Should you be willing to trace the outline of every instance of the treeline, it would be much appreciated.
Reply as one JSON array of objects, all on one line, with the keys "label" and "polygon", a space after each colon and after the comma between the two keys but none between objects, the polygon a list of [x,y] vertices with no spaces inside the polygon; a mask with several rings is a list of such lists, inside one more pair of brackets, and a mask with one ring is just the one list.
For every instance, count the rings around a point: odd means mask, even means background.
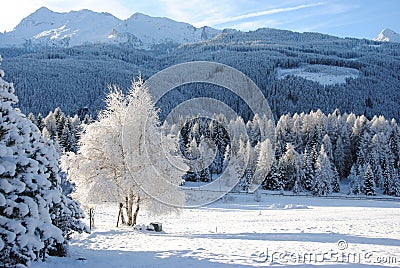
[{"label": "treeline", "polygon": [[36,125],[44,138],[47,140],[52,140],[55,148],[59,153],[68,152],[76,152],[78,148],[79,137],[82,130],[82,124],[88,124],[93,122],[92,116],[88,114],[84,114],[80,117],[76,115],[72,117],[68,116],[58,107],[55,110],[50,112],[47,116],[43,117],[40,113],[36,116],[32,113],[28,113],[28,119]]},{"label": "treeline", "polygon": [[342,114],[337,110],[327,116],[319,110],[314,112],[282,116],[276,126],[277,139],[276,154],[276,160],[262,187],[273,190],[310,191],[318,195],[327,195],[333,192],[340,192],[338,181],[347,179],[349,186],[347,193],[354,194],[374,195],[378,193],[382,193],[387,195],[400,196],[399,162],[400,144],[400,130],[395,120],[388,121],[382,116],[375,116],[370,120],[365,117],[346,113]]},{"label": "treeline", "polygon": [[[179,148],[190,169],[183,178],[187,182],[211,182],[225,171],[233,154],[246,156],[248,161],[238,162],[237,165],[245,165],[243,175],[235,190],[246,191],[254,176],[263,176],[256,172],[258,164],[271,165],[270,171],[266,177],[255,179],[263,181],[262,187],[268,190],[300,192],[307,192],[317,195],[328,195],[335,193],[373,195],[380,194],[400,196],[400,128],[394,119],[389,121],[382,116],[376,116],[371,119],[353,114],[342,113],[337,109],[328,115],[319,110],[298,114],[286,114],[281,117],[274,128],[272,121],[256,115],[246,123],[241,117],[228,121],[224,115],[215,115],[211,118],[201,118],[197,117],[179,118],[178,123],[172,125],[164,124],[164,134],[179,135]],[[30,119],[38,125],[44,136],[54,139],[59,152],[76,151],[82,122],[88,124],[93,120],[88,116],[81,120],[78,116],[68,117],[58,108],[45,117],[29,115]],[[262,143],[266,140],[274,141],[275,153],[272,163],[260,163],[268,160],[267,151],[262,149]]]}]

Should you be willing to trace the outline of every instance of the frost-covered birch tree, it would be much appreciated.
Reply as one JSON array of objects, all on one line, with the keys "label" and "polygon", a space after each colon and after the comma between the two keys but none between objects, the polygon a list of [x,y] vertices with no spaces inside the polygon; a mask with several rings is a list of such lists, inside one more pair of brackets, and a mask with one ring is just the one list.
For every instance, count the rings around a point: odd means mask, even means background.
[{"label": "frost-covered birch tree", "polygon": [[[163,136],[158,117],[158,112],[147,90],[143,85],[143,81],[140,79],[132,83],[129,93],[125,96],[118,87],[113,87],[107,97],[105,110],[100,112],[96,121],[84,127],[81,137],[77,154],[70,153],[63,157],[62,162],[63,169],[67,172],[69,178],[77,184],[77,197],[85,204],[107,201],[116,201],[124,204],[126,211],[127,221],[122,213],[122,222],[131,225],[136,224],[139,209],[144,205],[151,212],[158,214],[176,211],[176,206],[184,205],[184,197],[177,186],[181,184],[181,177],[187,171],[183,169],[173,169],[168,167],[169,160],[174,159],[178,166],[181,161],[179,157],[173,155],[175,142],[169,137]],[[159,177],[168,178],[168,183]]]}]

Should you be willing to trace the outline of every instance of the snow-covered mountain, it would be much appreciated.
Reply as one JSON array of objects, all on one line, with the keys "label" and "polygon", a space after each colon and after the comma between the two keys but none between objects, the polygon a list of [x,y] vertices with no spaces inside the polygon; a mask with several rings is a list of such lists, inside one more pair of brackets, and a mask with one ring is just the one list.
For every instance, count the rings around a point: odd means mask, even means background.
[{"label": "snow-covered mountain", "polygon": [[207,27],[197,28],[189,24],[176,21],[166,18],[151,17],[147,15],[139,13],[135,13],[129,18],[119,23],[113,30],[109,37],[112,40],[119,42],[130,42],[140,47],[150,47],[154,45],[165,43],[172,43],[185,44],[208,40],[220,33],[222,31]]},{"label": "snow-covered mountain", "polygon": [[197,28],[187,23],[177,22],[170,19],[164,18],[151,17],[140,13],[136,13],[126,20],[121,20],[108,13],[99,13],[88,10],[73,11],[66,13],[62,13],[54,12],[44,7],[42,7],[24,19],[11,31],[0,35],[0,47],[18,47],[30,45],[73,46],[88,43],[130,42],[139,48],[150,48],[154,45],[165,43],[185,44],[207,40],[220,33],[220,31],[209,27],[205,27]]},{"label": "snow-covered mountain", "polygon": [[376,41],[392,42],[396,42],[400,43],[400,34],[399,34],[392,30],[387,28],[383,30],[382,31],[382,32],[376,36],[373,40]]},{"label": "snow-covered mountain", "polygon": [[44,7],[42,7],[24,19],[10,32],[4,33],[0,38],[0,46],[20,46],[30,44],[47,44],[69,46],[77,45],[89,42],[102,42],[106,41],[114,26],[118,24],[121,20],[108,13],[97,13],[89,10],[73,11],[66,13],[60,13],[54,12]]}]

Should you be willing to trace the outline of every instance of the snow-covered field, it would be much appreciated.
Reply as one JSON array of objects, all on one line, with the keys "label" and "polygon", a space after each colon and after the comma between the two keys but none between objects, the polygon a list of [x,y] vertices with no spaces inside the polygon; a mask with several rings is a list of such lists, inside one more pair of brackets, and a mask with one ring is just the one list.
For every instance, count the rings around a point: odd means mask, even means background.
[{"label": "snow-covered field", "polygon": [[32,267],[158,267],[243,267],[277,265],[281,267],[295,264],[300,266],[321,265],[333,266],[346,264],[355,267],[389,266],[396,267],[400,266],[400,201],[324,199],[318,198],[262,195],[262,202],[255,202],[252,195],[230,195],[225,199],[201,208],[186,209],[178,216],[151,217],[142,212],[139,217],[139,222],[145,224],[155,221],[163,222],[163,232],[141,231],[128,227],[115,228],[118,209],[117,204],[106,204],[95,207],[95,227],[91,234],[75,235],[70,248],[70,256],[66,258],[49,258],[46,263],[34,263]]},{"label": "snow-covered field", "polygon": [[317,82],[322,85],[328,85],[341,84],[345,83],[347,78],[357,78],[359,75],[359,71],[355,69],[343,67],[322,65],[305,65],[307,66],[291,69],[278,69],[278,79],[281,79],[288,75],[292,75],[297,76],[313,81]]}]

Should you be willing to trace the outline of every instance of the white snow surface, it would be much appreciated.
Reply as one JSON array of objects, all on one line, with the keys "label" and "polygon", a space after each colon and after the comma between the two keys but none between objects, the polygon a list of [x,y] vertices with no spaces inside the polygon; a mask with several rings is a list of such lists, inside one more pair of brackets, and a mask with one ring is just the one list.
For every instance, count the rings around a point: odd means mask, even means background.
[{"label": "white snow surface", "polygon": [[373,40],[375,41],[388,42],[400,42],[400,34],[390,29],[386,28],[387,29],[382,30],[382,32],[377,35]]},{"label": "white snow surface", "polygon": [[351,68],[334,66],[322,65],[308,65],[297,68],[289,69],[278,69],[278,79],[282,79],[288,75],[292,75],[304,78],[313,81],[317,82],[322,85],[328,85],[341,84],[346,83],[346,78],[357,78],[359,75],[359,71],[355,69]]},{"label": "white snow surface", "polygon": [[[63,258],[50,257],[45,263],[34,263],[32,267],[150,267],[164,268],[175,267],[262,267],[272,265],[306,267],[313,265],[323,265],[327,267],[342,266],[344,262],[350,267],[395,267],[400,265],[400,201],[330,199],[293,196],[272,196],[263,194],[261,202],[255,202],[253,195],[233,195],[205,207],[184,209],[179,216],[149,217],[144,210],[139,215],[139,223],[145,226],[154,221],[162,222],[163,232],[136,230],[131,227],[115,227],[119,205],[112,203],[106,203],[95,207],[95,227],[91,234],[75,235],[71,242],[69,257]],[[309,209],[283,209],[286,207]],[[273,207],[281,207],[282,209],[270,209]]]},{"label": "white snow surface", "polygon": [[136,13],[126,20],[121,20],[108,13],[100,13],[87,10],[73,11],[66,13],[53,12],[47,8],[42,7],[24,19],[11,31],[0,35],[0,47],[16,47],[36,45],[74,46],[89,43],[130,42],[137,47],[146,49],[150,48],[154,45],[166,43],[184,44],[202,41],[210,39],[222,31],[207,27],[197,28],[189,24],[175,21],[165,18],[151,17],[140,13]]}]

